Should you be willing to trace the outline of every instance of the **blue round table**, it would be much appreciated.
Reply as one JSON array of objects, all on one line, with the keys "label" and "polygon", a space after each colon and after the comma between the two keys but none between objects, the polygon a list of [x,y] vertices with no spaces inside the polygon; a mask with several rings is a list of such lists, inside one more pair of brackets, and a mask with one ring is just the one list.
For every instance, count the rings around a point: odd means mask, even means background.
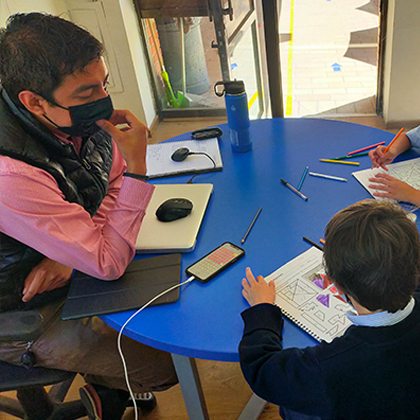
[{"label": "blue round table", "polygon": [[[301,237],[305,236],[317,243],[322,236],[325,226],[337,211],[355,202],[372,196],[352,177],[351,173],[371,166],[368,155],[350,160],[360,162],[360,166],[320,162],[319,158],[329,158],[346,155],[350,151],[383,141],[388,144],[393,139],[393,134],[374,128],[345,122],[316,119],[268,119],[251,121],[250,133],[253,144],[252,152],[237,154],[231,152],[227,123],[220,126],[224,133],[219,142],[223,163],[223,171],[198,175],[193,183],[213,183],[214,189],[199,235],[195,250],[182,256],[182,282],[186,279],[185,268],[225,241],[241,246],[241,240],[259,207],[263,209],[242,247],[247,251],[245,257],[207,284],[194,281],[181,289],[179,299],[176,303],[148,308],[132,320],[125,329],[125,334],[138,341],[173,354],[175,363],[182,370],[188,369],[193,358],[238,362],[238,345],[242,335],[243,325],[240,314],[248,305],[241,293],[241,283],[246,267],[250,266],[255,274],[266,276],[310,247]],[[286,319],[283,343],[285,347],[315,345],[316,341],[291,322]],[[309,200],[304,200],[280,183],[281,177],[297,188],[306,165],[310,171],[346,178],[348,183],[307,176],[300,190]],[[192,385],[184,378],[183,392],[190,418],[208,418],[205,410],[200,414],[185,394]],[[126,312],[101,317],[112,327],[118,330],[133,312]],[[153,183],[186,183],[190,175],[157,180]],[[189,139],[189,133],[170,139],[176,141]],[[404,153],[403,159],[414,155],[414,150]]]}]

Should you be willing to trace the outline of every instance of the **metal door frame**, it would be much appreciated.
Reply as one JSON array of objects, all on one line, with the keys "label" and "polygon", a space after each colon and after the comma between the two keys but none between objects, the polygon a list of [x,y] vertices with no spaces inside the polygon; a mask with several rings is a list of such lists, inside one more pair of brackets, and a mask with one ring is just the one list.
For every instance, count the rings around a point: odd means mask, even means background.
[{"label": "metal door frame", "polygon": [[[258,44],[257,17],[255,3],[260,0],[252,0],[253,6],[232,34],[228,37],[224,20],[227,14],[231,16],[233,12],[230,0],[208,0],[209,19],[213,22],[215,33],[215,40],[211,47],[217,48],[219,57],[221,71],[223,80],[231,80],[231,74],[229,60],[229,45],[240,41],[236,37],[241,29],[252,30],[254,61],[254,67],[256,74],[257,88],[259,93],[258,97],[260,110],[258,118],[266,111],[266,105],[264,99],[265,92],[262,71],[261,60],[266,60],[268,71],[268,83],[272,116],[283,116],[274,113],[278,108],[278,104],[282,104],[281,91],[279,95],[278,85],[281,89],[281,80],[279,81],[280,68],[278,63],[270,57],[272,48],[266,48],[277,42],[273,42],[276,34],[278,39],[278,30],[274,30],[271,12],[266,13],[266,4],[274,2],[277,7],[277,0],[264,0],[262,3],[264,11],[264,25],[266,54],[261,54],[259,50],[265,50]],[[167,108],[161,109],[157,90],[155,85],[156,79],[150,55],[146,63],[151,77],[156,110],[160,120],[168,118],[205,117],[226,117],[226,108]],[[144,26],[141,22],[144,17],[135,0],[136,11],[142,28],[141,35],[145,50],[150,53]],[[273,71],[273,66],[272,62],[276,67]],[[227,8],[223,7],[226,2]]]}]

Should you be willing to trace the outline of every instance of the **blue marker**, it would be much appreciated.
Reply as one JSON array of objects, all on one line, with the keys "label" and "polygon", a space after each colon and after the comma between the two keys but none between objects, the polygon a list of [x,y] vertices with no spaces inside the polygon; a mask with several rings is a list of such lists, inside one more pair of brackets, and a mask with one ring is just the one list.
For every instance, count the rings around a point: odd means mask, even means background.
[{"label": "blue marker", "polygon": [[301,188],[303,184],[303,183],[308,171],[308,166],[306,166],[302,175],[301,179],[297,188],[297,189],[299,192]]}]

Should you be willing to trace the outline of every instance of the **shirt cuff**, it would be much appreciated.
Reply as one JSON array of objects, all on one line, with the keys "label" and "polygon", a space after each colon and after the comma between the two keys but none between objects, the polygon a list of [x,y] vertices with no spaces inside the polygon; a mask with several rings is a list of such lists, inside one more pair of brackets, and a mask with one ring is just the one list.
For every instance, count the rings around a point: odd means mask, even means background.
[{"label": "shirt cuff", "polygon": [[134,178],[128,177],[123,177],[123,181],[118,197],[118,201],[125,206],[132,208],[139,209],[146,209],[154,192],[155,186]]},{"label": "shirt cuff", "polygon": [[411,130],[406,133],[407,136],[410,141],[412,147],[419,148],[420,146],[420,126],[417,127]]},{"label": "shirt cuff", "polygon": [[261,329],[271,330],[274,333],[281,337],[284,320],[283,322],[281,310],[278,306],[267,303],[263,303],[251,307],[243,311],[241,315],[245,323],[244,334],[248,334],[256,330]]}]

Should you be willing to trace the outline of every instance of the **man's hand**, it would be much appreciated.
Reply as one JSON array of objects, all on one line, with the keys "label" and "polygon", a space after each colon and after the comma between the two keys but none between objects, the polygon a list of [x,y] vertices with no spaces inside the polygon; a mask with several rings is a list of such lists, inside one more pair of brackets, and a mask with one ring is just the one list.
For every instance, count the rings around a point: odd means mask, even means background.
[{"label": "man's hand", "polygon": [[54,261],[48,258],[44,258],[38,265],[34,267],[28,276],[25,280],[22,300],[26,302],[30,301],[35,295],[64,286],[70,279],[73,269],[69,267]]},{"label": "man's hand", "polygon": [[268,303],[273,304],[275,300],[275,286],[273,281],[271,281],[267,284],[263,277],[259,275],[256,280],[249,267],[246,270],[246,278],[243,278],[242,283],[243,289],[242,293],[244,297],[248,302],[252,306],[262,303]]},{"label": "man's hand", "polygon": [[[109,133],[113,138],[117,144],[120,151],[127,164],[127,171],[135,174],[146,175],[147,170],[146,165],[146,153],[148,134],[148,128],[143,124],[128,110],[114,110],[114,111],[109,121],[105,120],[100,120],[95,123]],[[115,126],[119,124],[126,124],[126,126],[121,128]]]},{"label": "man's hand", "polygon": [[408,202],[415,204],[419,202],[420,191],[417,190],[406,183],[391,176],[387,174],[381,173],[377,173],[374,178],[369,178],[369,181],[375,184],[369,184],[369,188],[377,190],[378,191],[373,193],[373,196],[377,197],[381,197],[393,199]]}]

